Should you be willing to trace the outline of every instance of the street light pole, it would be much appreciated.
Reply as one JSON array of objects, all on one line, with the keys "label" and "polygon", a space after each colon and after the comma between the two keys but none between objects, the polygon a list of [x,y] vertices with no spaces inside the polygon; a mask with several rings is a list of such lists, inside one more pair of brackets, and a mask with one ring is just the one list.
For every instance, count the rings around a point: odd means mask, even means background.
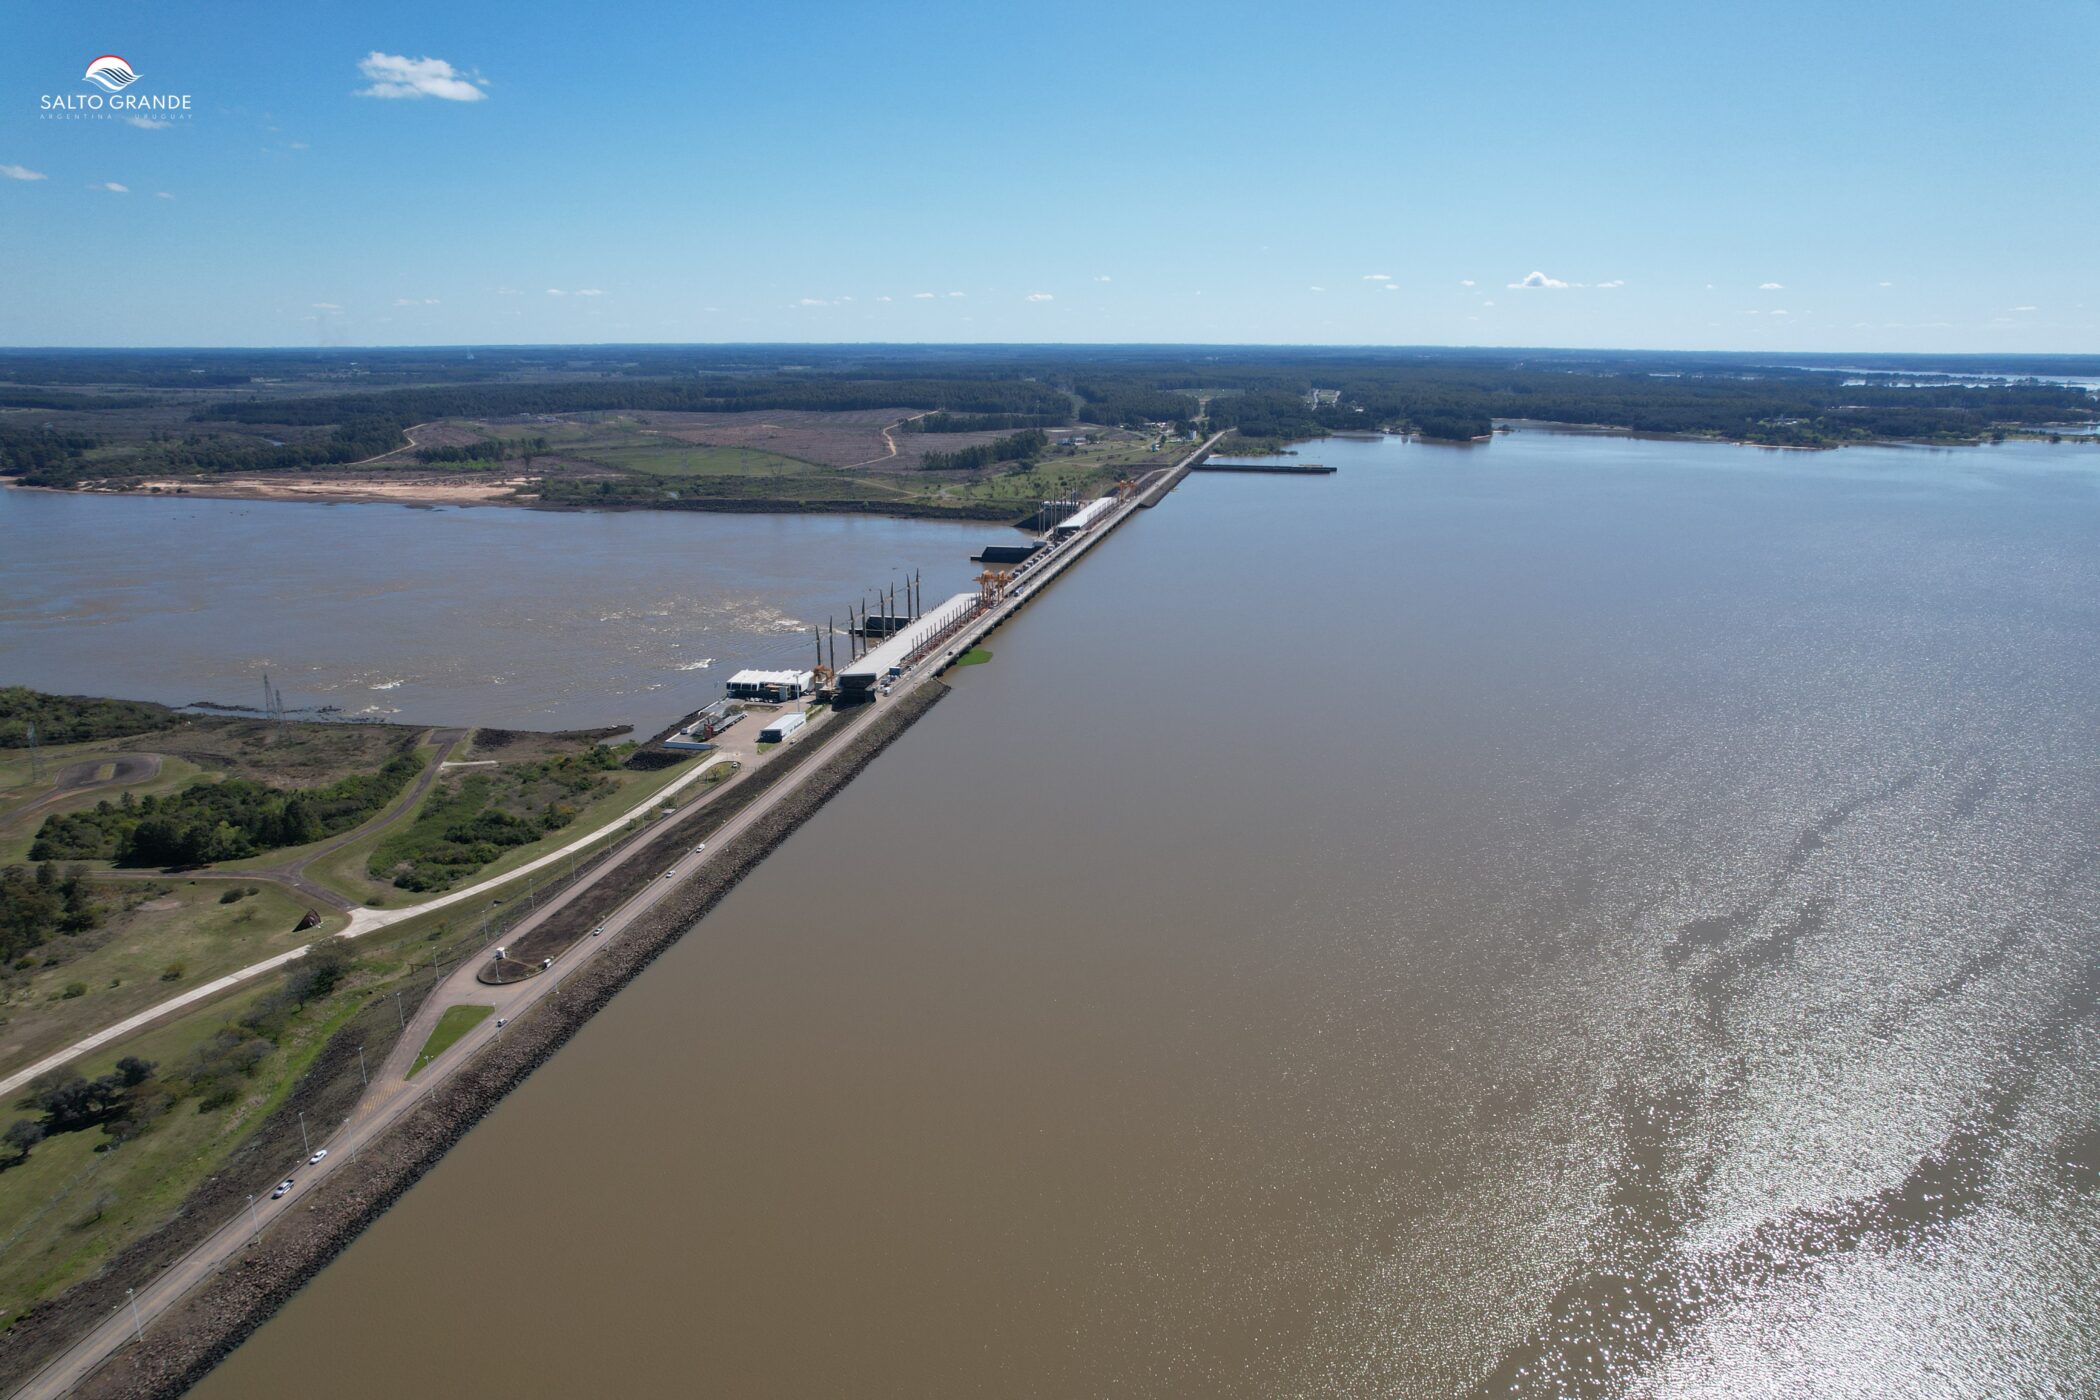
[{"label": "street light pole", "polygon": [[306,1155],[311,1156],[311,1146],[304,1118],[304,1114],[301,1110],[298,1116],[302,1134],[302,1142]]},{"label": "street light pole", "polygon": [[362,1087],[369,1088],[369,1083],[368,1075],[366,1070],[365,1047],[360,1044],[358,1051]]},{"label": "street light pole", "polygon": [[134,1323],[135,1338],[138,1342],[143,1342],[143,1331],[135,1295],[135,1289],[127,1287],[127,1297],[129,1301]]},{"label": "street light pole", "polygon": [[402,1006],[402,994],[398,989],[396,993],[397,1009],[397,1018],[400,1023],[400,1029],[405,1032],[405,1013]]}]

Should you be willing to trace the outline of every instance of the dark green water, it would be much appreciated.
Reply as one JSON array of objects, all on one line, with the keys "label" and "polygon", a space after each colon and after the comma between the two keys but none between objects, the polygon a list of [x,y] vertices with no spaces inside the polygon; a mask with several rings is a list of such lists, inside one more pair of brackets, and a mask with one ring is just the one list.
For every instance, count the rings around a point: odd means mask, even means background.
[{"label": "dark green water", "polygon": [[994,640],[995,654],[469,1138],[421,1185],[199,1389],[205,1397],[425,1395],[1042,1396],[2075,1396],[2100,1375],[2100,549],[2100,453],[2071,446],[1808,455],[1525,433],[1476,450],[1325,442],[1326,479],[1196,477],[1115,537]]}]

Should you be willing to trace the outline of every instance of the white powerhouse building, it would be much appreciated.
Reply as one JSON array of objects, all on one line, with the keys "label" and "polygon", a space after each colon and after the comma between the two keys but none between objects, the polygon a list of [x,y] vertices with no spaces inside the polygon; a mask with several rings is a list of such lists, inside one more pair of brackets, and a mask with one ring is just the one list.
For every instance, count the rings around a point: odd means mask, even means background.
[{"label": "white powerhouse building", "polygon": [[730,698],[776,703],[799,698],[809,691],[813,682],[813,673],[806,670],[747,670],[736,672],[727,682],[727,693]]}]

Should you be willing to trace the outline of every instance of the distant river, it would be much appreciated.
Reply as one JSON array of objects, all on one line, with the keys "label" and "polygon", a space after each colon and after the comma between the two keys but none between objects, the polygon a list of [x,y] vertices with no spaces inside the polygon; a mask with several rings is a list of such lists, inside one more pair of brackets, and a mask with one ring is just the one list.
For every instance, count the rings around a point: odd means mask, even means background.
[{"label": "distant river", "polygon": [[815,626],[919,568],[929,602],[969,587],[979,546],[1017,537],[1004,527],[863,517],[637,512],[559,513],[506,508],[424,509],[393,505],[156,498],[0,490],[0,683],[183,704],[200,700],[260,707],[265,673],[291,708],[334,706],[347,716],[542,729],[633,724],[648,734],[722,693],[722,681],[739,667],[813,666]]},{"label": "distant river", "polygon": [[[2100,1341],[2100,456],[2073,445],[1807,454],[1526,432],[1471,449],[1350,441],[1305,448],[1333,477],[1194,476],[992,638],[993,656],[531,1080],[197,1392],[200,1396],[1277,1397],[1886,1397],[2092,1395]],[[576,516],[520,525],[543,550],[588,549],[602,523]]]}]

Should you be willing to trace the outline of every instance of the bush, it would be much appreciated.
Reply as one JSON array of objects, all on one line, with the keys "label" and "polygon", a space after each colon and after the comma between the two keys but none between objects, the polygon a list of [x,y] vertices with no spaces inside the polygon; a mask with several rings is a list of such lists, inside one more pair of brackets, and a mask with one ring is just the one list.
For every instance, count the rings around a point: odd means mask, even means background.
[{"label": "bush", "polygon": [[60,999],[74,999],[85,995],[88,990],[84,982],[75,981],[67,984],[62,990]]}]

